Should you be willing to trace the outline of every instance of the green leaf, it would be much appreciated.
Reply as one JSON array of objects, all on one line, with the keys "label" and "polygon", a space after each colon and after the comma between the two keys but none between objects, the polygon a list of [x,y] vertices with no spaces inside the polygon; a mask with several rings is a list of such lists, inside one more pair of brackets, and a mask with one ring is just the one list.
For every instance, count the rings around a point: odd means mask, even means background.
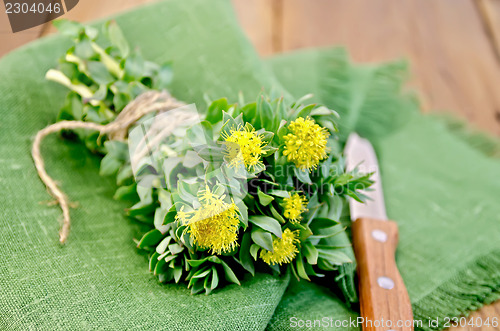
[{"label": "green leaf", "polygon": [[112,156],[114,155],[108,154],[101,161],[100,170],[99,172],[101,176],[110,176],[118,172],[118,171],[123,164],[123,161],[117,159]]},{"label": "green leaf", "polygon": [[305,257],[306,258],[308,263],[312,265],[316,265],[317,264],[318,256],[318,251],[310,241],[307,241],[302,244],[302,253]]},{"label": "green leaf", "polygon": [[329,209],[328,214],[328,218],[335,220],[340,220],[341,214],[342,214],[343,204],[343,200],[340,196],[336,195],[332,195],[334,196],[330,196],[327,202],[328,202]]},{"label": "green leaf", "polygon": [[219,139],[222,139],[223,135],[229,135],[230,131],[234,129],[237,129],[237,125],[233,117],[225,111],[223,111],[222,114],[223,118],[222,120],[223,124],[221,130],[221,134]]},{"label": "green leaf", "polygon": [[255,261],[257,260],[258,252],[261,248],[260,246],[256,244],[252,244],[250,247],[250,253],[253,258]]},{"label": "green leaf", "polygon": [[77,38],[84,29],[83,25],[77,22],[68,20],[66,19],[58,19],[53,21],[53,24],[59,32],[60,33],[67,36],[74,38]]},{"label": "green leaf", "polygon": [[301,117],[305,118],[310,115],[311,111],[316,107],[316,104],[312,104],[305,106],[301,107],[297,115],[297,117]]},{"label": "green leaf", "polygon": [[270,131],[273,131],[277,128],[275,128],[275,123],[277,118],[274,113],[272,108],[269,102],[264,95],[261,95],[258,101],[257,106],[257,113],[259,117],[261,126],[264,127]]},{"label": "green leaf", "polygon": [[270,207],[270,209],[272,214],[274,218],[276,218],[279,222],[283,224],[287,222],[286,221],[281,214],[278,213],[278,212],[272,204]]},{"label": "green leaf", "polygon": [[211,123],[207,121],[203,121],[194,125],[187,130],[186,136],[193,147],[204,145],[213,145],[213,131]]},{"label": "green leaf", "polygon": [[328,249],[318,248],[318,255],[320,259],[322,259],[326,260],[332,264],[339,265],[346,263],[353,263],[352,259],[339,249]]},{"label": "green leaf", "polygon": [[172,239],[172,237],[170,236],[166,236],[156,247],[156,252],[159,254],[163,254],[165,251],[167,247]]},{"label": "green leaf", "polygon": [[257,106],[256,101],[245,105],[239,110],[243,116],[244,121],[252,124],[255,125]]},{"label": "green leaf", "polygon": [[312,94],[307,94],[305,95],[304,95],[294,102],[293,107],[294,108],[300,108],[302,105],[306,100],[310,100],[314,95]]},{"label": "green leaf", "polygon": [[212,290],[216,288],[218,286],[219,280],[218,274],[216,269],[215,266],[212,266],[212,275],[211,288]]},{"label": "green leaf", "polygon": [[210,284],[209,285],[210,275],[206,277],[205,278],[204,283],[205,293],[206,295],[210,294],[212,290]]},{"label": "green leaf", "polygon": [[165,225],[171,223],[175,221],[175,217],[177,214],[177,209],[175,205],[172,205],[172,206],[166,214],[163,222],[162,225]]},{"label": "green leaf", "polygon": [[272,233],[281,239],[282,235],[282,231],[280,223],[275,219],[267,216],[249,216],[249,221],[262,229],[263,229]]},{"label": "green leaf", "polygon": [[281,121],[278,128],[277,133],[274,140],[278,143],[281,141],[283,141],[283,137],[288,133],[288,130],[286,126],[287,122],[286,120],[281,120]]},{"label": "green leaf", "polygon": [[130,50],[129,45],[122,32],[118,25],[117,25],[115,21],[110,21],[106,24],[107,28],[108,38],[110,39],[111,43],[117,47],[120,52],[122,57],[124,57],[124,58],[128,56]]},{"label": "green leaf", "polygon": [[78,56],[79,58],[86,59],[86,60],[95,57],[95,52],[93,48],[92,47],[92,42],[88,39],[84,39],[75,45],[74,51],[74,55]]},{"label": "green leaf", "polygon": [[267,193],[270,195],[272,195],[283,198],[288,198],[290,197],[290,193],[288,191],[282,190],[269,190]]},{"label": "green leaf", "polygon": [[196,283],[195,281],[191,289],[191,294],[195,294],[199,293],[204,290],[204,281],[201,279],[197,279]]},{"label": "green leaf", "polygon": [[205,257],[207,258],[196,260],[187,260],[187,262],[188,262],[190,266],[195,267],[197,267],[204,263],[206,260],[207,262],[208,257]]},{"label": "green leaf", "polygon": [[241,218],[240,219],[244,226],[244,229],[245,231],[248,226],[248,208],[246,204],[242,201],[240,201],[235,205],[238,207]]},{"label": "green leaf", "polygon": [[221,260],[221,262],[224,272],[226,280],[233,283],[240,285],[241,285],[240,282],[231,268],[225,262]]},{"label": "green leaf", "polygon": [[113,102],[115,107],[115,111],[119,112],[120,111],[124,109],[125,107],[131,100],[129,95],[124,93],[116,93],[113,98]]},{"label": "green leaf", "polygon": [[116,158],[120,160],[124,161],[128,160],[129,155],[128,144],[125,142],[114,140],[109,140],[104,143],[104,144],[107,154],[111,154],[112,155]]},{"label": "green leaf", "polygon": [[138,81],[142,77],[145,70],[145,62],[143,58],[138,54],[134,53],[131,55],[126,59],[124,68],[125,72],[125,79],[128,81]]},{"label": "green leaf", "polygon": [[300,281],[300,278],[297,273],[295,265],[292,263],[291,265],[290,263],[290,268],[292,271],[292,273],[297,280],[298,281]]},{"label": "green leaf", "polygon": [[203,278],[208,275],[211,271],[211,269],[207,267],[199,270],[193,275],[193,278]]},{"label": "green leaf", "polygon": [[270,204],[274,199],[273,197],[267,194],[266,194],[259,189],[258,188],[257,196],[258,194],[259,202],[264,206],[266,206]]},{"label": "green leaf", "polygon": [[310,281],[310,280],[305,270],[303,261],[301,253],[299,253],[296,258],[297,274],[298,272],[299,277]]},{"label": "green leaf", "polygon": [[[262,130],[263,132],[261,133],[264,142],[268,143],[273,139],[274,135],[274,133],[269,131],[264,131],[264,129],[260,130],[259,129],[259,134]],[[277,150],[277,149],[268,145],[263,149],[265,150],[267,146],[267,148],[272,148],[273,150]]]},{"label": "green leaf", "polygon": [[153,272],[158,261],[158,256],[160,255],[156,252],[155,252],[150,256],[149,263],[149,268],[150,272]]},{"label": "green leaf", "polygon": [[198,151],[197,152],[198,154],[203,160],[214,163],[219,163],[223,161],[224,159],[224,148],[223,148],[216,146],[204,146]]},{"label": "green leaf", "polygon": [[154,87],[157,89],[162,90],[166,89],[170,86],[173,79],[173,74],[172,63],[168,62],[162,65],[159,69],[156,77],[154,81]]},{"label": "green leaf", "polygon": [[290,225],[292,227],[299,230],[300,231],[299,236],[300,241],[303,242],[313,234],[308,225],[307,224],[295,223]]},{"label": "green leaf", "polygon": [[248,231],[243,234],[241,245],[239,251],[239,261],[244,268],[253,275],[255,274],[255,269],[254,264],[251,258],[250,252],[251,240],[251,235]]},{"label": "green leaf", "polygon": [[217,100],[216,100],[211,103],[207,110],[206,119],[209,122],[213,124],[222,121],[223,117],[223,111],[227,111],[229,108],[227,98],[222,98]]},{"label": "green leaf", "polygon": [[138,196],[136,192],[136,188],[137,184],[133,182],[133,184],[126,186],[120,186],[116,191],[113,197],[116,200],[124,201],[128,200],[132,200],[133,201],[138,199]]},{"label": "green leaf", "polygon": [[87,62],[87,67],[90,73],[91,79],[99,85],[107,85],[111,83],[115,80],[114,76],[110,74],[110,73],[106,67],[102,62],[94,61],[91,61]]},{"label": "green leaf", "polygon": [[182,180],[179,180],[178,183],[177,187],[178,191],[177,192],[180,198],[186,202],[192,202],[197,199],[193,191],[193,187],[189,184]]},{"label": "green leaf", "polygon": [[337,116],[338,114],[334,111],[324,106],[319,106],[311,111],[310,114],[312,116],[331,116],[329,115]]},{"label": "green leaf", "polygon": [[168,248],[172,255],[175,255],[183,251],[184,249],[184,247],[176,243],[168,246]]},{"label": "green leaf", "polygon": [[174,267],[173,273],[174,277],[175,283],[178,283],[181,278],[182,274],[182,267],[176,267],[178,266]]},{"label": "green leaf", "polygon": [[265,231],[259,228],[253,228],[251,233],[251,237],[254,243],[267,250],[272,252],[273,250],[273,239],[271,233]]},{"label": "green leaf", "polygon": [[214,255],[207,257],[207,260],[214,263],[221,264],[222,262],[222,260],[218,257]]},{"label": "green leaf", "polygon": [[309,176],[309,171],[305,170],[297,169],[299,168],[294,168],[294,171],[295,175],[300,182],[307,184],[312,185],[312,182]]},{"label": "green leaf", "polygon": [[340,233],[344,231],[344,228],[337,222],[331,219],[327,218],[315,218],[309,225],[312,232],[314,238],[326,238],[331,237]]},{"label": "green leaf", "polygon": [[165,266],[167,262],[166,259],[159,259],[155,266],[154,271],[154,275],[159,275],[162,271],[163,267]]},{"label": "green leaf", "polygon": [[175,173],[174,170],[181,164],[182,160],[182,158],[178,157],[169,157],[164,161],[163,166],[163,171],[165,178],[167,188],[169,189],[173,188],[173,184],[177,182],[177,180],[173,174]]},{"label": "green leaf", "polygon": [[141,239],[137,245],[138,248],[143,248],[157,245],[160,242],[164,235],[159,231],[155,229],[153,229],[145,234]]},{"label": "green leaf", "polygon": [[125,184],[127,181],[132,179],[133,177],[133,171],[131,165],[127,164],[120,168],[120,169],[118,173],[117,174],[116,180],[116,184],[120,186]]}]

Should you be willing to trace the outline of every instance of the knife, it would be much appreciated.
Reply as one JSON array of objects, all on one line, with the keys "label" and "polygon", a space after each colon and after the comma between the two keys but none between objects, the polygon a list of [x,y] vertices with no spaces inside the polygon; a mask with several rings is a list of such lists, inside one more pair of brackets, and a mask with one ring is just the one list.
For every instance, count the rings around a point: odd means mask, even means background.
[{"label": "knife", "polygon": [[371,189],[363,192],[368,198],[365,203],[359,203],[353,199],[349,200],[350,211],[352,223],[352,231],[354,251],[357,258],[360,299],[360,309],[363,320],[362,329],[368,331],[402,331],[413,330],[413,314],[410,300],[405,286],[396,264],[395,255],[398,239],[398,228],[396,222],[389,221],[386,212],[381,182],[376,154],[370,142],[353,133],[349,137],[344,151],[348,170],[358,169],[363,172],[375,172],[372,176],[374,182]]}]

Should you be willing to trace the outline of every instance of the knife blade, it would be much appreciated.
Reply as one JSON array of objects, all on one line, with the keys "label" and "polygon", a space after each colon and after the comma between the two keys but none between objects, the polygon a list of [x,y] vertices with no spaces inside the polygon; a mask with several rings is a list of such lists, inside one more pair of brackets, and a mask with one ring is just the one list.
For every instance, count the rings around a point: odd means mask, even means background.
[{"label": "knife blade", "polygon": [[388,220],[386,210],[377,158],[374,150],[370,142],[354,133],[349,136],[344,152],[346,159],[346,167],[348,171],[352,171],[356,169],[362,173],[374,173],[371,177],[374,182],[369,191],[363,192],[367,199],[364,204],[353,199],[349,200],[351,220],[354,221],[358,218],[363,217],[370,217],[382,220]]},{"label": "knife blade", "polygon": [[372,179],[374,183],[369,190],[363,191],[367,198],[365,203],[356,202],[353,198],[349,202],[352,223],[352,230],[353,244],[358,266],[358,272],[360,299],[360,307],[362,318],[362,329],[366,331],[380,331],[395,330],[406,331],[413,330],[413,316],[410,299],[402,278],[397,268],[395,254],[398,241],[398,230],[397,223],[389,220],[387,216],[382,188],[380,173],[376,154],[370,142],[354,133],[349,136],[344,152],[346,159],[346,166],[349,171],[356,170],[365,173],[373,172]]}]

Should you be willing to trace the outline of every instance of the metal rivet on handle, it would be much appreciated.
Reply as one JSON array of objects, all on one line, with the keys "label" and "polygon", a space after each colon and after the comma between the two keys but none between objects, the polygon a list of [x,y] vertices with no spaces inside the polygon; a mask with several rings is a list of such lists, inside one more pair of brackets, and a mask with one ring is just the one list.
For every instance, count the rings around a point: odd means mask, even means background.
[{"label": "metal rivet on handle", "polygon": [[383,231],[378,229],[376,229],[372,231],[372,237],[376,240],[380,242],[386,242],[388,237],[386,232]]},{"label": "metal rivet on handle", "polygon": [[377,279],[377,282],[380,287],[385,289],[390,290],[394,288],[394,282],[391,278],[383,276]]}]

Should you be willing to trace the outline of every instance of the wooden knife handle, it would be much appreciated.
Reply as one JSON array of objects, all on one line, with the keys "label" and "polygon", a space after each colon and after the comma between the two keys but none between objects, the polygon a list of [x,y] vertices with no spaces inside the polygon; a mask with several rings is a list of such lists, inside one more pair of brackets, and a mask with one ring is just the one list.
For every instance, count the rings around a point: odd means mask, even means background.
[{"label": "wooden knife handle", "polygon": [[397,267],[395,260],[395,254],[398,241],[398,228],[396,223],[392,221],[384,221],[367,218],[359,218],[352,224],[353,244],[358,266],[358,271],[361,315],[364,319],[362,329],[366,331],[385,331],[389,330],[402,331],[413,330],[413,316],[411,304],[407,291]]}]

